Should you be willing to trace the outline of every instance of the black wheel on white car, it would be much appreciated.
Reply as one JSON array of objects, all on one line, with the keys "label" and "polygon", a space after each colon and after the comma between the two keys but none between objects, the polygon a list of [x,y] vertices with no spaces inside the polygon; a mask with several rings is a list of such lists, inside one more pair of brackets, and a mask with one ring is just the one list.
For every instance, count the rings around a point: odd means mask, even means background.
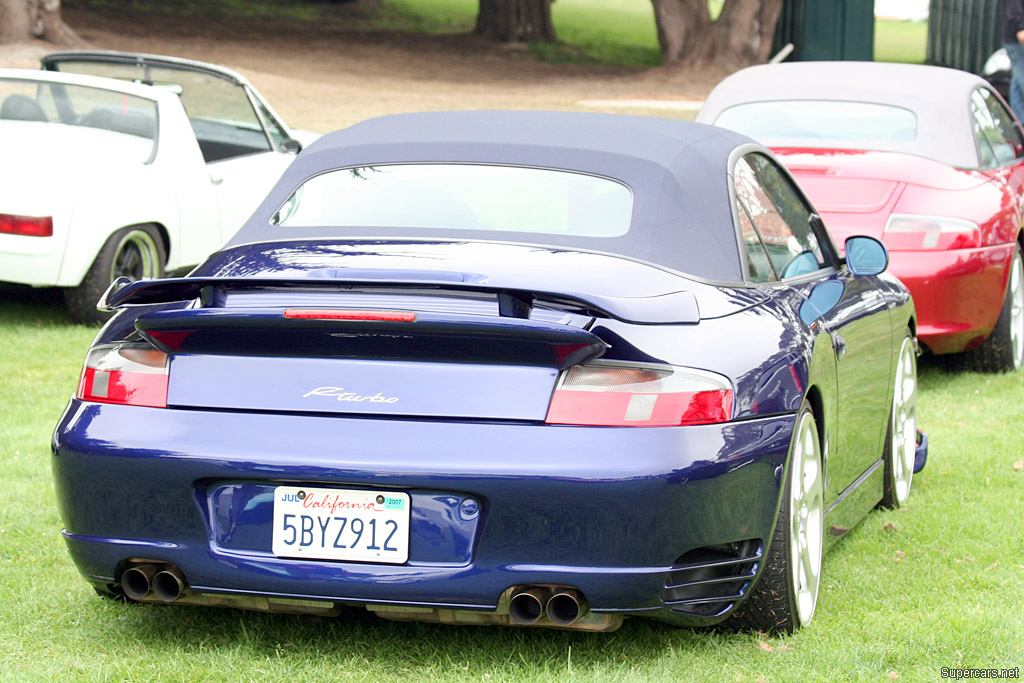
[{"label": "black wheel on white car", "polygon": [[969,368],[984,372],[1006,372],[1019,370],[1024,364],[1024,257],[1019,243],[1015,248],[1011,264],[1008,283],[1001,312],[995,327],[983,345],[969,355]]},{"label": "black wheel on white car", "polygon": [[909,498],[914,472],[917,433],[916,422],[917,394],[917,362],[912,336],[908,329],[903,340],[894,379],[893,400],[883,456],[884,470],[883,497],[879,505],[888,508],[900,508]]},{"label": "black wheel on white car", "polygon": [[750,595],[725,624],[729,628],[788,634],[807,624],[814,615],[820,583],[823,547],[824,494],[821,447],[816,422],[809,405],[805,403],[798,413],[787,466],[786,480],[776,526],[766,556],[763,572]]},{"label": "black wheel on white car", "polygon": [[166,261],[166,255],[162,237],[154,225],[136,225],[120,229],[108,238],[80,285],[64,290],[66,306],[71,317],[76,322],[90,324],[106,322],[110,315],[96,310],[96,303],[112,282],[119,277],[127,277],[132,280],[162,278]]}]

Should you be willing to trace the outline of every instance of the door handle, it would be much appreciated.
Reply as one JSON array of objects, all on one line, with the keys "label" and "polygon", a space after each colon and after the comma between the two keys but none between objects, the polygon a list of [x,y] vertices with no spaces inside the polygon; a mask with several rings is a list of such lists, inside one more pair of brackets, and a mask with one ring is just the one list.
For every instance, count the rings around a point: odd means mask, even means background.
[{"label": "door handle", "polygon": [[212,184],[216,186],[221,185],[224,179],[223,176],[217,175],[211,173],[209,177]]},{"label": "door handle", "polygon": [[838,358],[843,358],[846,351],[846,343],[843,337],[837,332],[833,332],[832,337],[834,349]]}]

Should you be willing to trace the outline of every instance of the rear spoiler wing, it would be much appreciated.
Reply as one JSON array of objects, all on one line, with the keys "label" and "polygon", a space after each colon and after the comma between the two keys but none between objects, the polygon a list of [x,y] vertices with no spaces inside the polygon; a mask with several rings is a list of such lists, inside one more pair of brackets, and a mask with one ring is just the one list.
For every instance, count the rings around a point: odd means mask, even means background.
[{"label": "rear spoiler wing", "polygon": [[204,307],[223,307],[226,294],[230,291],[251,290],[289,291],[332,290],[351,292],[379,290],[405,290],[418,293],[436,293],[442,296],[450,292],[493,295],[497,298],[500,316],[528,319],[535,303],[575,313],[608,318],[631,324],[696,324],[701,320],[696,298],[691,291],[679,291],[648,297],[611,297],[565,291],[552,291],[494,286],[485,284],[428,280],[414,280],[322,278],[229,278],[205,277],[131,281],[122,277],[113,282],[97,305],[100,310],[112,312],[127,306],[172,303],[199,299]]}]

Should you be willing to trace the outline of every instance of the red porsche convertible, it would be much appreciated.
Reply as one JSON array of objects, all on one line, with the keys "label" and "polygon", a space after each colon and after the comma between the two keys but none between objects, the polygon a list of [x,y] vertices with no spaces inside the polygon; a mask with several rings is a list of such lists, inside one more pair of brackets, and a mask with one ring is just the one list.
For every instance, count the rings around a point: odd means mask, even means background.
[{"label": "red porsche convertible", "polygon": [[1024,267],[1021,254],[1022,192],[1024,188],[1024,132],[1004,101],[985,80],[966,72],[920,65],[844,62],[806,62],[756,66],[738,72],[722,81],[709,96],[696,120],[743,132],[770,146],[803,186],[838,245],[849,234],[870,234],[882,239],[890,252],[890,270],[911,289],[919,315],[918,338],[934,354],[962,353],[967,366],[986,371],[1018,370],[1024,361]]}]

